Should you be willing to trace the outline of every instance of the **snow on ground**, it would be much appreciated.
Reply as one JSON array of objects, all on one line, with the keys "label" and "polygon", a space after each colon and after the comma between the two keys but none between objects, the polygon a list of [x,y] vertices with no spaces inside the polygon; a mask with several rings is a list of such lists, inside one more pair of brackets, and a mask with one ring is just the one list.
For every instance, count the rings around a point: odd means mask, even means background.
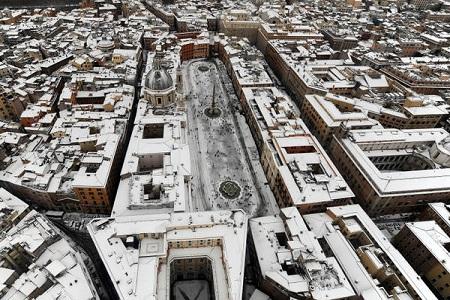
[{"label": "snow on ground", "polygon": [[[262,202],[252,179],[252,175],[239,139],[240,130],[236,127],[230,107],[228,97],[218,75],[218,71],[214,63],[203,61],[186,63],[184,70],[185,86],[189,133],[188,138],[193,170],[193,192],[194,205],[198,210],[209,209],[226,209],[241,208],[251,215],[257,215],[258,206]],[[232,200],[227,199],[219,194],[219,187],[222,182],[228,180],[236,182],[241,188],[240,196]],[[211,105],[213,90],[215,84],[216,105],[222,110],[221,117],[211,119],[204,114],[204,110]],[[209,67],[209,71],[199,70],[201,65]]]}]

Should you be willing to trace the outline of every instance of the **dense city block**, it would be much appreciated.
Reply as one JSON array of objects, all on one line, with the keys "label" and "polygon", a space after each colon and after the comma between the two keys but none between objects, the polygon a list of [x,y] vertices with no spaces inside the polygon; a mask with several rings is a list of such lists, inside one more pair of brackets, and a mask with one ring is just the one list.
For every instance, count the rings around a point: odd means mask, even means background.
[{"label": "dense city block", "polygon": [[213,0],[1,0],[0,11],[0,298],[7,300],[114,300],[118,299],[191,300],[450,300],[450,2],[446,0]]}]

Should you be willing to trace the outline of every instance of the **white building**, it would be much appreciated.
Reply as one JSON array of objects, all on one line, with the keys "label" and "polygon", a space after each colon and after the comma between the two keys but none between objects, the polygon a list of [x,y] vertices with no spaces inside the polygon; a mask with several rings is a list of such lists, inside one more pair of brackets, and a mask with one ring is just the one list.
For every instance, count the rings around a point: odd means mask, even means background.
[{"label": "white building", "polygon": [[370,215],[413,211],[428,202],[439,201],[448,201],[450,194],[450,135],[443,129],[411,129],[407,130],[387,129],[372,129],[368,130],[353,130],[342,138],[335,138],[331,146],[331,153],[339,169],[346,179],[363,207]]},{"label": "white building", "polygon": [[86,257],[76,250],[72,242],[64,238],[54,226],[43,216],[35,211],[31,211],[17,225],[7,232],[3,232],[3,238],[0,242],[0,299],[27,299],[50,300],[55,299],[86,300],[99,299],[97,292],[89,274],[85,261]]},{"label": "white building", "polygon": [[243,210],[235,211],[218,211],[191,213],[180,213],[119,217],[94,220],[88,225],[88,229],[120,299],[173,299],[175,293],[194,295],[201,291],[206,299],[211,299],[230,300],[241,300],[244,274],[247,227],[247,218]]},{"label": "white building", "polygon": [[182,113],[171,115],[152,115],[151,110],[147,111],[147,102],[140,101],[136,118],[138,123],[134,127],[122,168],[120,181],[113,209],[112,216],[190,211],[191,195],[190,183],[191,177],[190,157],[186,137],[186,116]]},{"label": "white building", "polygon": [[262,217],[251,219],[249,223],[255,251],[255,259],[258,263],[257,269],[261,280],[260,285],[273,299],[344,299],[356,296],[342,269],[335,258],[326,256],[313,232],[308,229],[304,221],[295,207],[281,209],[280,215]]},{"label": "white building", "polygon": [[354,195],[341,175],[321,145],[302,120],[290,97],[274,87],[265,87],[263,88],[244,88],[241,101],[246,118],[260,152],[261,163],[269,184],[280,207],[297,206],[302,213],[306,212],[321,211],[331,205],[341,205],[347,203]]},{"label": "white building", "polygon": [[21,220],[29,213],[30,209],[28,204],[27,204],[4,189],[0,187],[0,231],[8,231],[11,227],[15,225]]},{"label": "white building", "polygon": [[408,263],[398,250],[393,247],[383,234],[359,205],[346,205],[348,206],[329,207],[325,213],[312,214],[303,216],[308,227],[312,230],[327,254],[335,257],[344,271],[356,294],[364,299],[371,300],[411,299],[431,300],[436,298],[421,278]]}]

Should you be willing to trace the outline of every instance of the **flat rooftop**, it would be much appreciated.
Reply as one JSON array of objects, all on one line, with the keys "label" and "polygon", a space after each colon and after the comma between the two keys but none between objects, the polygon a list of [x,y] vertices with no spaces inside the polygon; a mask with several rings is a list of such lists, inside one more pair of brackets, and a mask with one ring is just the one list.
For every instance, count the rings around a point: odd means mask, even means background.
[{"label": "flat rooftop", "polygon": [[186,117],[184,113],[158,115],[150,113],[140,118],[139,123],[134,126],[125,158],[122,167],[121,178],[111,216],[142,214],[151,214],[175,212],[184,212],[188,209],[191,196],[189,185],[191,177],[191,166],[189,150],[186,139]]},{"label": "flat rooftop", "polygon": [[327,257],[321,247],[313,232],[308,229],[304,221],[295,207],[281,209],[280,216],[269,216],[251,219],[249,223],[260,270],[264,279],[275,283],[284,292],[311,299],[340,299],[355,296],[351,285],[334,257]]},{"label": "flat rooftop", "polygon": [[170,262],[179,259],[202,257],[209,258],[213,270],[215,299],[226,299],[240,300],[242,295],[247,229],[247,215],[241,210],[235,211],[216,211],[192,213],[179,213],[133,216],[99,219],[94,220],[88,225],[88,229],[103,262],[112,280],[120,299],[168,299],[171,289],[168,279],[171,271]]},{"label": "flat rooftop", "polygon": [[365,299],[397,299],[396,297],[403,299],[437,299],[420,277],[400,253],[392,245],[359,205],[347,205],[345,206],[329,207],[325,213],[320,213],[305,215],[304,219],[308,227],[312,230],[319,240],[324,240],[350,280],[355,291]]},{"label": "flat rooftop", "polygon": [[420,222],[416,222],[406,223],[405,225],[412,234],[416,236],[416,237],[435,259],[435,261],[439,262],[446,271],[450,273],[450,254],[448,250],[448,246],[446,246],[450,244],[450,238],[438,224],[434,221],[424,221]]},{"label": "flat rooftop", "polygon": [[284,165],[279,167],[281,175],[289,191],[295,205],[300,205],[321,202],[331,202],[340,199],[345,199],[354,197],[353,193],[333,163],[312,133],[308,135],[288,137],[277,137],[273,141],[276,151]]},{"label": "flat rooftop", "polygon": [[323,148],[299,116],[298,110],[290,97],[275,87],[260,87],[258,88],[243,88],[244,100],[250,109],[252,124],[256,124],[254,129],[264,144],[261,151],[269,149],[292,199],[294,205],[305,205],[323,202],[330,202],[340,199],[347,199],[355,196]]},{"label": "flat rooftop", "polygon": [[[12,267],[1,268],[0,285],[0,291],[3,299],[27,299],[31,298],[48,299],[55,299],[59,297],[66,299],[76,299],[87,300],[98,299],[97,293],[80,252],[76,251],[72,243],[62,237],[59,232],[49,220],[35,211],[32,211],[14,227],[4,234],[4,238],[0,242],[0,261],[6,259],[9,263],[2,263],[3,266],[11,266],[11,253],[14,252],[14,259],[24,269],[22,273]],[[19,276],[11,283],[10,281],[14,273]],[[14,249],[21,249],[20,254]]]},{"label": "flat rooftop", "polygon": [[[407,130],[387,129],[352,130],[347,137],[340,140],[340,145],[356,166],[361,169],[364,176],[381,196],[440,193],[450,191],[450,170],[449,166],[450,158],[449,134],[444,129],[411,129]],[[388,170],[378,167],[390,157],[401,156],[413,156],[424,161],[423,166],[404,171],[399,169]]]}]

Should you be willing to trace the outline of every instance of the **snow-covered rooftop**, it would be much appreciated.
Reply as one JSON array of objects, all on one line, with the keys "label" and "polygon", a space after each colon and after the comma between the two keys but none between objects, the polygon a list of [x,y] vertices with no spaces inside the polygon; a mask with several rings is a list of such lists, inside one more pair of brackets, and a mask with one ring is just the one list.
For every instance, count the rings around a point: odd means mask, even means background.
[{"label": "snow-covered rooftop", "polygon": [[[444,129],[410,129],[406,130],[388,129],[350,130],[348,137],[341,139],[339,144],[357,167],[361,169],[366,179],[381,196],[405,195],[422,193],[429,194],[450,191],[450,155],[448,143],[449,135]],[[422,156],[426,160],[430,161],[431,167],[410,171],[392,170],[384,172],[378,168],[374,162],[375,158],[393,155],[414,155]]]},{"label": "snow-covered rooftop", "polygon": [[[329,207],[325,213],[318,213],[303,216],[307,225],[319,239],[324,239],[334,256],[342,267],[357,294],[366,299],[405,299],[437,299],[423,281],[400,253],[391,244],[359,205],[347,205],[345,206]],[[384,276],[391,276],[391,285],[383,285]]]},{"label": "snow-covered rooftop", "polygon": [[122,168],[120,182],[113,209],[112,216],[170,212],[183,212],[188,210],[191,193],[189,185],[191,175],[190,156],[186,138],[186,117],[184,113],[168,114],[156,114],[151,110],[147,111],[148,102],[142,99],[139,104],[138,115],[138,122],[134,127]]},{"label": "snow-covered rooftop", "polygon": [[247,228],[247,218],[243,210],[235,211],[215,211],[207,212],[140,215],[94,220],[88,225],[88,229],[115,287],[120,299],[167,299],[171,292],[171,284],[168,279],[175,271],[169,262],[179,259],[202,257],[208,258],[211,262],[213,275],[213,286],[216,299],[226,299],[240,300],[242,296]]},{"label": "snow-covered rooftop", "polygon": [[307,228],[296,207],[282,208],[279,216],[269,216],[251,219],[249,223],[252,237],[261,274],[265,280],[273,283],[284,292],[309,299],[338,299],[355,296],[350,283],[335,258],[326,256],[314,233]]},{"label": "snow-covered rooftop", "polygon": [[[14,227],[9,231],[5,233],[0,243],[0,261],[6,261],[1,264],[7,267],[1,270],[0,286],[3,299],[24,299],[33,298],[41,300],[54,299],[61,297],[72,300],[84,299],[86,300],[99,299],[95,288],[84,262],[85,258],[73,247],[45,217],[35,211],[31,211]],[[14,263],[10,264],[12,259]]]}]

